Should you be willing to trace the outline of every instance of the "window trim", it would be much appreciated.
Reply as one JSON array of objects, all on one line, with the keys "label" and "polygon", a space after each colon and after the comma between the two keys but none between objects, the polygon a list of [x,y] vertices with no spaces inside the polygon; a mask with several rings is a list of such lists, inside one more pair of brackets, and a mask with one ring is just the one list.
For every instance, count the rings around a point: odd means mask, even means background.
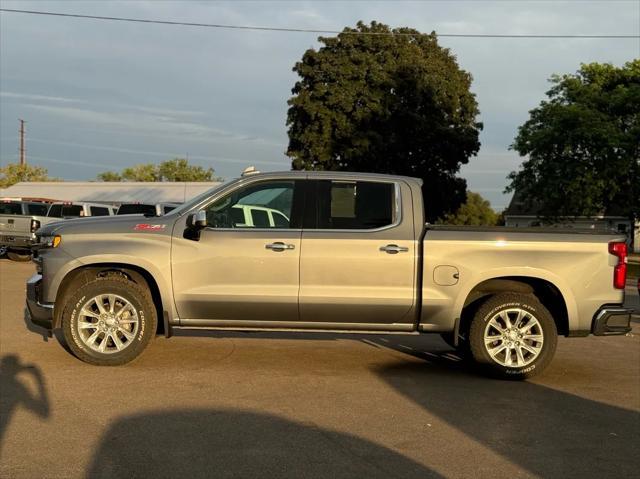
[{"label": "window trim", "polygon": [[[215,195],[205,202],[200,204],[195,210],[202,210],[207,208],[214,202],[243,188],[257,185],[261,183],[293,182],[294,196],[297,188],[303,188],[304,183],[309,180],[306,178],[266,178],[255,181],[246,182],[242,182],[234,187],[221,191],[219,195]],[[210,226],[206,226],[203,230],[218,231],[249,232],[301,232],[304,228],[257,228],[253,227],[241,228],[217,228]],[[306,195],[302,194],[303,199],[302,212],[306,207],[305,201]]]},{"label": "window trim", "polygon": [[[346,183],[355,183],[360,182],[379,183],[392,184],[394,187],[394,209],[393,214],[394,220],[391,224],[376,228],[358,229],[341,229],[333,228],[329,229],[317,228],[317,216],[316,219],[316,228],[303,228],[305,232],[309,232],[356,233],[374,233],[383,231],[398,227],[402,222],[402,212],[401,187],[399,181],[389,180],[367,179],[352,179],[332,178],[310,178],[306,181],[313,182],[326,181]],[[310,207],[317,208],[317,196],[311,200],[311,205],[305,205],[305,208]]]}]

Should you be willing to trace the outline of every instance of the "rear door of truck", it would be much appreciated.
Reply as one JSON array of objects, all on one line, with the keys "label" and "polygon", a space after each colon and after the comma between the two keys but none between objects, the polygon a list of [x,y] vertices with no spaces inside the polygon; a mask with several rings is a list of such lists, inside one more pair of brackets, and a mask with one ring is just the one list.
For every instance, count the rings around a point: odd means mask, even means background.
[{"label": "rear door of truck", "polygon": [[384,329],[393,329],[392,324],[403,330],[413,325],[414,317],[412,313],[416,298],[415,260],[416,246],[414,235],[411,194],[407,185],[401,181],[369,179],[313,179],[308,180],[300,263],[300,287],[299,300],[300,320],[304,322],[343,323],[358,323],[357,328],[368,329],[367,325],[384,325]]}]

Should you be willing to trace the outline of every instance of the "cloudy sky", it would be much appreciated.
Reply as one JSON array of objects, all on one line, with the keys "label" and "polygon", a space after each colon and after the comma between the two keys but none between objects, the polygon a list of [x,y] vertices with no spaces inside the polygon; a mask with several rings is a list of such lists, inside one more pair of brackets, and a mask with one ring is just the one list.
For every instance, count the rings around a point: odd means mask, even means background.
[{"label": "cloudy sky", "polygon": [[[296,78],[291,69],[307,48],[318,48],[317,34],[214,29],[84,20],[0,12],[0,161],[4,164],[18,160],[18,117],[27,120],[28,162],[46,167],[51,175],[70,180],[93,179],[100,171],[117,170],[134,163],[155,162],[186,154],[193,163],[214,167],[218,174],[231,179],[250,163],[262,170],[290,169],[286,155],[286,103]],[[640,0],[564,1],[431,1],[403,2],[365,1],[272,2],[136,1],[0,1],[1,7],[6,8],[207,23],[336,30],[372,19],[395,26],[409,26],[425,32],[511,34],[638,34],[640,30]],[[552,73],[576,72],[581,62],[611,62],[618,65],[640,56],[640,39],[514,39],[440,38],[440,43],[454,52],[461,67],[471,72],[484,126],[481,151],[462,171],[471,188],[489,199],[497,210],[506,207],[509,197],[502,194],[508,173],[523,161],[508,149],[519,125],[526,120],[528,111],[539,103],[549,86],[547,80]]]}]

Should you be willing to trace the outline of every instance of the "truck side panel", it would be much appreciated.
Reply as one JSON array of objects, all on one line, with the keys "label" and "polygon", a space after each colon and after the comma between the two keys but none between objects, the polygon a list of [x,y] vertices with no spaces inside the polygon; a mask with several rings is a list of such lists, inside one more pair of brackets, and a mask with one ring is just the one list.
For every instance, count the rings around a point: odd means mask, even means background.
[{"label": "truck side panel", "polygon": [[547,281],[557,288],[562,295],[566,305],[569,327],[571,332],[590,331],[594,313],[604,304],[621,304],[624,299],[624,292],[614,288],[612,281],[616,258],[608,253],[608,242],[621,238],[608,235],[587,235],[544,233],[486,231],[440,230],[435,229],[427,232],[423,246],[424,263],[423,268],[423,295],[421,321],[421,329],[428,331],[450,331],[461,314],[466,301],[473,289],[484,281],[499,278],[535,278]]}]

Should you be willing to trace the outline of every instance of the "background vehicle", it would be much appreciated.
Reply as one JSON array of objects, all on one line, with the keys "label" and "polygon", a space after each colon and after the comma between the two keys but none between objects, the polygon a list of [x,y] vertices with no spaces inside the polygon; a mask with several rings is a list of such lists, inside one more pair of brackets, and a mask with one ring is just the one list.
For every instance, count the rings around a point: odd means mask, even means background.
[{"label": "background vehicle", "polygon": [[53,218],[74,218],[94,216],[111,216],[115,214],[115,208],[109,205],[97,203],[79,202],[55,202],[51,204],[46,216]]},{"label": "background vehicle", "polygon": [[143,214],[149,216],[161,216],[168,213],[180,205],[177,203],[159,203],[155,204],[145,203],[125,203],[120,205],[117,211],[116,215],[135,214]]},{"label": "background vehicle", "polygon": [[12,199],[4,199],[0,201],[0,256],[6,255],[11,259],[17,261],[28,261],[31,256],[30,246],[35,240],[35,231],[42,225],[47,223],[46,215],[49,205],[44,202],[28,201]]},{"label": "background vehicle", "polygon": [[[27,283],[27,305],[34,322],[49,329],[61,328],[68,346],[78,358],[96,365],[118,365],[132,360],[141,353],[157,331],[159,321],[167,336],[175,328],[207,327],[216,329],[337,331],[410,334],[439,333],[464,356],[473,358],[484,370],[502,378],[525,379],[545,369],[554,355],[558,334],[574,336],[626,334],[630,329],[630,311],[622,307],[626,275],[626,245],[621,235],[496,228],[435,227],[425,224],[420,180],[407,177],[336,172],[287,172],[249,175],[219,187],[161,217],[145,219],[124,216],[106,221],[98,218],[50,225],[40,229],[36,261],[38,272]],[[285,216],[287,221],[238,225],[238,213],[260,209]]]}]

